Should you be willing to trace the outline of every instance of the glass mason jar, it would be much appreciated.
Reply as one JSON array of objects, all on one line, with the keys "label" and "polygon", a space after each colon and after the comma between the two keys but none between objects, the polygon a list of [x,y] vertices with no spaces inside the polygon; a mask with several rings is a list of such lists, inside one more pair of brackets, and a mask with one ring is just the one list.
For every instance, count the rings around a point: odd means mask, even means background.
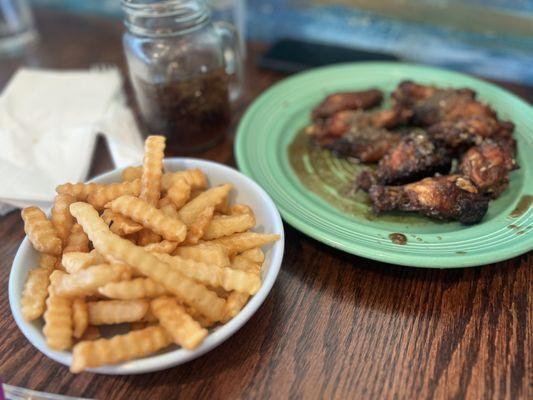
[{"label": "glass mason jar", "polygon": [[209,9],[203,0],[122,0],[126,29],[123,40],[130,76],[143,122],[148,133],[166,135],[169,149],[175,152],[187,152],[205,149],[213,145],[225,135],[230,121],[230,101],[239,96],[242,83],[242,63],[239,51],[238,36],[232,25],[223,22],[211,23]]}]

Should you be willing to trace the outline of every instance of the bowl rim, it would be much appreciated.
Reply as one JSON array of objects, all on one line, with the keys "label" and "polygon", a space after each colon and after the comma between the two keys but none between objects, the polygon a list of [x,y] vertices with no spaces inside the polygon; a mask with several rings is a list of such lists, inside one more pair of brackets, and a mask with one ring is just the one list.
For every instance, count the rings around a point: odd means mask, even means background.
[{"label": "bowl rim", "polygon": [[[228,181],[231,181],[231,176],[240,176],[249,188],[260,196],[268,206],[268,214],[271,214],[274,231],[280,235],[280,239],[271,246],[270,265],[259,290],[248,302],[238,315],[225,324],[210,332],[202,344],[196,350],[188,350],[180,348],[115,365],[104,366],[86,370],[93,373],[113,375],[128,375],[146,373],[162,370],[186,363],[201,356],[221,344],[238,331],[257,311],[263,303],[270,292],[279,273],[283,259],[285,238],[282,220],[278,210],[270,196],[254,181],[234,168],[212,161],[186,157],[173,157],[164,159],[164,163],[178,163],[185,164],[187,168],[201,168],[207,166],[220,169],[224,174],[228,174]],[[23,263],[26,251],[34,251],[26,236],[18,248],[10,270],[9,283],[9,301],[12,315],[19,329],[30,343],[49,358],[66,366],[70,366],[72,355],[71,351],[55,351],[47,348],[42,332],[37,333],[30,327],[35,323],[25,321],[22,317],[20,306],[20,299],[15,295],[17,279],[21,272],[29,270],[29,266],[26,270]],[[96,176],[86,182],[94,182],[115,177],[127,167],[120,167]]]}]

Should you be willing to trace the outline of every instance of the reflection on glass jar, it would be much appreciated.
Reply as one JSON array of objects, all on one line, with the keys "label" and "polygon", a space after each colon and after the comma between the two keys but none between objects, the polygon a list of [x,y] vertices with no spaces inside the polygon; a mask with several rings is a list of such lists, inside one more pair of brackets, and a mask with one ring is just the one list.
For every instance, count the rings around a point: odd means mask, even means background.
[{"label": "reflection on glass jar", "polygon": [[127,31],[124,36],[124,44],[130,75],[143,121],[148,134],[165,134],[169,149],[179,152],[184,152],[204,149],[214,144],[224,136],[230,121],[230,97],[237,97],[240,90],[241,68],[237,35],[229,24],[211,24],[208,8],[202,0],[169,0],[165,1],[135,0],[123,0],[122,4],[126,14]]}]

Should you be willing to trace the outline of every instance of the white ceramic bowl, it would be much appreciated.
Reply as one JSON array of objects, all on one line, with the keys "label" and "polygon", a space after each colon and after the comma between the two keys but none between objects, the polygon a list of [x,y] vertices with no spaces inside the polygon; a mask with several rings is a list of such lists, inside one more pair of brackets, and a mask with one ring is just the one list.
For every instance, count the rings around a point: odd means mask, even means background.
[{"label": "white ceramic bowl", "polygon": [[[178,365],[199,357],[222,343],[242,327],[259,308],[269,293],[278,274],[282,261],[284,246],[284,234],[281,218],[273,202],[263,189],[250,179],[234,169],[209,161],[187,158],[172,158],[164,160],[166,171],[175,171],[190,168],[200,168],[207,176],[210,184],[232,183],[234,187],[231,196],[231,201],[250,205],[255,212],[257,223],[255,231],[281,234],[281,239],[272,245],[263,248],[266,256],[262,271],[262,286],[238,315],[227,323],[212,330],[202,344],[194,350],[187,350],[180,348],[169,349],[155,355],[113,366],[106,366],[90,370],[96,373],[120,375],[146,373],[164,369]],[[9,284],[9,300],[14,319],[24,335],[40,351],[52,359],[65,365],[71,365],[71,353],[66,351],[54,351],[48,348],[43,334],[41,321],[26,322],[21,315],[20,299],[26,277],[29,269],[37,265],[37,254],[26,237],[17,251],[11,270]],[[121,169],[117,169],[97,177],[91,181],[100,183],[119,182]]]}]

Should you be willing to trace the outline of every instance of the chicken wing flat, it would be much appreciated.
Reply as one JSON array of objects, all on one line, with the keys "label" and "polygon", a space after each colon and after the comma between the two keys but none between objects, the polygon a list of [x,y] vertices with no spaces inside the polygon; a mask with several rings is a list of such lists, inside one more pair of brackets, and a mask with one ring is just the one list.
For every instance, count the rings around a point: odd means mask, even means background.
[{"label": "chicken wing flat", "polygon": [[488,209],[488,198],[481,195],[471,181],[459,175],[450,175],[426,178],[419,181],[401,186],[393,186],[373,185],[369,192],[373,205],[373,209],[377,214],[395,210],[417,212],[432,218],[443,220],[457,220],[464,224],[472,224],[480,222]]},{"label": "chicken wing flat", "polygon": [[340,92],[334,93],[326,97],[312,112],[312,120],[329,118],[334,114],[341,111],[350,110],[364,110],[380,105],[383,99],[383,94],[380,90],[374,89],[369,89],[369,90],[349,92]]},{"label": "chicken wing flat", "polygon": [[332,117],[324,121],[317,122],[306,128],[306,133],[310,135],[314,138],[315,143],[322,147],[327,148],[339,155],[345,156],[354,157],[365,163],[374,163],[380,160],[387,151],[399,141],[400,135],[391,132],[380,126],[389,122],[388,115],[380,112],[346,111],[342,111],[333,115]]},{"label": "chicken wing flat", "polygon": [[449,147],[453,149],[458,149],[466,145],[480,144],[484,139],[491,138],[502,139],[511,137],[514,130],[514,124],[510,122],[501,122],[494,118],[489,116],[472,116],[451,120],[445,120],[435,124],[428,128],[428,133],[435,139],[444,143]]},{"label": "chicken wing flat", "polygon": [[410,81],[404,81],[398,85],[397,89],[392,94],[394,106],[403,117],[415,126],[427,127],[443,121],[452,121],[473,116],[483,116],[496,118],[496,114],[494,110],[487,105],[477,100],[475,91],[466,88],[456,89],[445,89],[417,84]]},{"label": "chicken wing flat", "polygon": [[490,140],[483,141],[480,145],[475,146],[469,149],[462,157],[459,168],[462,174],[470,179],[480,192],[494,198],[498,197],[507,187],[509,182],[509,172],[519,167],[514,157],[516,144],[512,138],[511,140],[497,142]]}]

